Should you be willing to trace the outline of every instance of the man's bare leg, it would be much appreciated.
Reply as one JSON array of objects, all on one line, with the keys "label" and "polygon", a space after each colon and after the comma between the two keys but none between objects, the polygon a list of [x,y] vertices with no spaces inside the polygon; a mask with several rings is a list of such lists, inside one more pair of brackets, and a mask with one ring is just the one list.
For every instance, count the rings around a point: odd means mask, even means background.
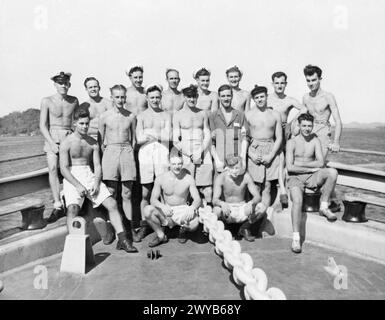
[{"label": "man's bare leg", "polygon": [[[330,203],[329,208],[330,208],[332,212],[336,212],[340,211],[341,206],[338,202],[337,196],[335,191],[335,187],[334,187],[330,195]],[[325,162],[326,160],[329,152],[329,148],[327,148],[323,150],[324,156]]]},{"label": "man's bare leg", "polygon": [[285,184],[285,155],[283,151],[281,151],[281,153],[279,155],[279,174],[278,178],[280,190],[280,196],[279,198],[283,208],[286,208],[288,204],[288,198],[286,189]]},{"label": "man's bare leg", "polygon": [[325,216],[327,220],[332,222],[337,220],[337,217],[333,214],[329,208],[329,202],[334,191],[337,179],[338,174],[336,169],[332,168],[322,168],[319,172],[319,178],[316,185],[322,186],[322,193],[320,201],[320,207],[319,211],[320,215]]},{"label": "man's bare leg", "polygon": [[167,237],[164,232],[163,226],[161,225],[166,223],[165,218],[161,212],[153,206],[151,205],[150,205],[144,208],[144,215],[146,220],[156,234],[156,238],[148,244],[151,248],[152,247],[159,245],[168,241]]},{"label": "man's bare leg", "polygon": [[104,200],[102,204],[108,211],[110,220],[117,233],[118,239],[117,248],[118,250],[122,249],[128,252],[138,252],[137,248],[134,247],[128,237],[124,229],[121,217],[118,208],[116,200],[112,197],[108,197],[108,198]]},{"label": "man's bare leg", "polygon": [[132,217],[132,203],[131,199],[132,195],[132,189],[133,181],[122,181],[122,189],[121,193],[122,199],[122,205],[124,213],[129,223],[129,227],[128,225],[126,230],[128,234],[132,234],[133,241],[135,242],[139,242],[138,238],[133,226]]},{"label": "man's bare leg", "polygon": [[51,215],[48,219],[49,224],[58,220],[62,216],[64,216],[64,212],[63,205],[60,198],[60,184],[58,174],[59,167],[58,162],[58,155],[51,153],[47,153],[47,161],[49,176],[49,182],[51,190],[54,200],[54,209]]},{"label": "man's bare leg", "polygon": [[72,204],[67,207],[67,228],[69,233],[70,228],[71,229],[73,220],[76,216],[77,217],[80,211],[80,209],[79,205],[73,204]]},{"label": "man's bare leg", "polygon": [[138,241],[141,241],[148,233],[147,221],[146,220],[144,214],[144,208],[150,204],[150,198],[153,186],[153,185],[154,184],[151,183],[147,184],[142,184],[142,199],[140,204],[141,212],[140,230],[138,231],[137,236]]},{"label": "man's bare leg", "polygon": [[300,234],[300,228],[302,216],[303,193],[302,189],[298,187],[292,187],[290,190],[290,194],[292,202],[292,206],[291,213],[293,233],[292,250],[295,253],[300,253],[301,251]]}]

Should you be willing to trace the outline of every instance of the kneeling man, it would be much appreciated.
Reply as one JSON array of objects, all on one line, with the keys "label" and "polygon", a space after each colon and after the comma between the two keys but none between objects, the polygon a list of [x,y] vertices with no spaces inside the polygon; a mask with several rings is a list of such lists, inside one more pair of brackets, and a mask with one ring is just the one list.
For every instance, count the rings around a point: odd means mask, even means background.
[{"label": "kneeling man", "polygon": [[[179,242],[184,244],[187,240],[186,231],[195,231],[199,226],[197,211],[201,204],[199,193],[193,178],[183,167],[183,162],[182,155],[174,148],[169,155],[170,167],[168,172],[156,177],[150,201],[152,203],[144,209],[146,220],[156,233],[156,236],[153,241],[149,243],[149,247],[154,247],[168,241],[167,237],[164,232],[163,227],[167,226],[171,228],[177,225],[181,227],[179,233]],[[192,204],[188,206],[188,201],[191,196]],[[159,201],[161,196],[164,202]]]},{"label": "kneeling man", "polygon": [[[67,225],[69,230],[74,218],[78,215],[86,196],[92,203],[94,208],[103,205],[108,211],[110,220],[117,233],[118,238],[117,249],[129,252],[137,252],[138,250],[132,246],[132,242],[127,238],[118,209],[117,204],[107,188],[101,181],[102,174],[101,169],[99,149],[98,144],[96,140],[87,135],[90,121],[90,115],[88,111],[82,108],[78,108],[74,115],[75,132],[67,137],[62,143],[60,147],[60,166],[63,177],[63,190],[67,208]],[[93,162],[94,172],[90,168]]]},{"label": "kneeling man", "polygon": [[301,253],[300,229],[304,188],[316,189],[322,187],[322,195],[320,201],[320,205],[319,214],[326,217],[328,221],[334,221],[338,218],[329,210],[329,203],[331,194],[336,184],[338,172],[333,168],[325,168],[325,164],[320,139],[312,132],[314,119],[312,115],[307,113],[299,115],[298,120],[301,134],[288,141],[286,152],[286,164],[289,175],[287,184],[293,204],[292,207],[292,218],[293,234],[292,251],[296,253]]},{"label": "kneeling man", "polygon": [[[217,214],[218,218],[223,218],[224,221],[228,223],[242,223],[238,233],[238,235],[243,237],[246,241],[254,241],[255,237],[251,235],[250,228],[251,224],[259,221],[266,216],[266,214],[261,205],[256,205],[261,201],[261,197],[251,177],[247,172],[243,173],[241,158],[238,156],[229,155],[226,159],[226,165],[227,169],[218,176],[215,181],[214,186],[213,202],[214,206],[213,212]],[[245,201],[247,189],[253,198],[248,202]]]}]

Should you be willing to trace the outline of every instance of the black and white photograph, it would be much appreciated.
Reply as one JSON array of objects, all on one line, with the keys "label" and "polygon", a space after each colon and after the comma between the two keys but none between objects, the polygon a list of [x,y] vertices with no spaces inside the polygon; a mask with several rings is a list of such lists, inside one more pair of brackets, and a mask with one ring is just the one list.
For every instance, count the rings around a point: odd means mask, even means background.
[{"label": "black and white photograph", "polygon": [[381,95],[385,84],[385,2],[380,0],[113,0],[0,0],[0,300],[136,300],[131,309],[133,318],[220,317],[242,318],[253,305],[243,300],[385,300],[385,111]]}]

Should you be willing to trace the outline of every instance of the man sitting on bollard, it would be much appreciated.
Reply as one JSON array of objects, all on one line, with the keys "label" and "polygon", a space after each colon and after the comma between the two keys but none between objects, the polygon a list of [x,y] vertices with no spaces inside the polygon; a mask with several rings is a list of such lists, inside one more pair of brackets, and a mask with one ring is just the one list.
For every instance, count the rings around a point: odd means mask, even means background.
[{"label": "man sitting on bollard", "polygon": [[[117,247],[118,250],[124,250],[127,252],[137,252],[138,250],[132,246],[132,242],[127,238],[118,209],[116,201],[111,194],[105,185],[101,182],[102,174],[100,159],[99,147],[96,140],[87,135],[90,121],[90,115],[88,111],[82,108],[75,110],[74,118],[75,132],[67,137],[60,145],[60,166],[62,174],[64,178],[63,185],[63,190],[67,208],[67,224],[69,231],[73,219],[78,215],[86,196],[92,203],[94,208],[103,205],[108,211],[110,220],[117,233],[118,238]],[[93,163],[94,172],[90,169]]]},{"label": "man sitting on bollard", "polygon": [[298,119],[300,130],[300,134],[288,141],[286,152],[286,166],[289,174],[287,184],[293,204],[291,213],[292,217],[293,234],[292,251],[296,253],[301,253],[300,229],[304,188],[316,189],[322,187],[322,193],[320,201],[320,205],[319,214],[326,217],[328,221],[334,221],[338,218],[329,210],[329,203],[331,194],[336,184],[338,172],[333,168],[325,168],[325,163],[320,140],[313,132],[312,134],[314,117],[307,113],[299,115]]},{"label": "man sitting on bollard", "polygon": [[[167,226],[171,228],[179,224],[180,228],[178,242],[183,243],[187,242],[186,231],[191,232],[196,230],[199,224],[198,220],[197,211],[201,204],[201,200],[194,179],[183,167],[183,159],[181,153],[174,148],[170,153],[169,158],[170,166],[169,170],[160,176],[156,177],[150,201],[152,203],[144,208],[145,217],[148,223],[156,233],[156,237],[149,243],[149,247],[154,247],[168,241],[167,236],[165,235],[163,227]],[[188,199],[192,197],[192,204],[188,206]],[[163,204],[160,200],[161,195],[164,201]]]},{"label": "man sitting on bollard", "polygon": [[[226,169],[215,178],[214,187],[213,202],[214,206],[213,211],[218,217],[223,219],[226,223],[242,223],[240,228],[238,234],[248,241],[254,241],[255,237],[251,234],[250,230],[251,224],[266,218],[266,213],[262,206],[257,204],[261,202],[261,196],[256,187],[251,176],[247,172],[243,173],[241,159],[239,156],[230,155],[226,157]],[[248,190],[252,197],[250,201],[246,202],[246,194]]]}]

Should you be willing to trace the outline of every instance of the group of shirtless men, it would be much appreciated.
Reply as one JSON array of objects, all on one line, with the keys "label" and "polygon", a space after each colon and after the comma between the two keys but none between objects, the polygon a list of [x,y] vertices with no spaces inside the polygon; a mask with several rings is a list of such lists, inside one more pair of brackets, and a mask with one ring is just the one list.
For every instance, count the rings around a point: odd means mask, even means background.
[{"label": "group of shirtless men", "polygon": [[[100,82],[94,77],[85,78],[84,85],[90,100],[79,105],[78,98],[68,95],[71,74],[62,72],[52,77],[57,93],[42,100],[41,109],[40,128],[45,140],[50,184],[54,200],[54,209],[49,219],[52,223],[67,212],[67,226],[71,225],[72,219],[79,214],[86,197],[95,209],[101,205],[107,209],[110,221],[118,237],[117,248],[130,252],[138,252],[132,243],[142,241],[152,227],[156,235],[148,245],[153,247],[169,241],[163,227],[180,226],[178,239],[182,244],[188,240],[188,233],[197,230],[199,209],[209,205],[221,220],[240,224],[238,235],[249,241],[256,240],[250,229],[253,223],[266,224],[266,212],[271,203],[270,189],[272,182],[278,179],[281,203],[288,204],[287,188],[292,201],[293,252],[301,253],[300,228],[304,188],[322,188],[319,214],[331,221],[337,220],[330,207],[337,178],[336,170],[324,167],[328,150],[338,152],[342,126],[336,102],[332,94],[321,90],[322,69],[309,65],[303,69],[310,92],[304,95],[302,104],[285,94],[287,75],[278,71],[271,76],[274,93],[268,95],[266,87],[256,85],[249,93],[239,87],[242,73],[236,65],[226,71],[228,83],[220,86],[217,93],[209,90],[210,71],[203,67],[192,75],[198,83],[179,90],[179,71],[167,68],[166,77],[169,87],[165,92],[161,85],[155,84],[143,88],[143,66],[135,65],[126,70],[132,86],[115,85],[110,89],[112,101],[100,96]],[[142,190],[140,230],[136,232],[132,223],[132,190],[136,180],[141,184]],[[115,240],[115,232],[108,232],[105,224],[98,224],[104,243],[109,244]],[[335,137],[332,143],[329,119],[332,115],[336,124]],[[289,112],[294,108],[299,111],[292,124],[287,123]],[[60,196],[60,172],[64,178],[63,185],[65,208]],[[104,213],[97,209],[91,211],[100,219]],[[121,205],[117,203],[117,191],[121,189]],[[124,223],[120,211],[124,212]]]}]

